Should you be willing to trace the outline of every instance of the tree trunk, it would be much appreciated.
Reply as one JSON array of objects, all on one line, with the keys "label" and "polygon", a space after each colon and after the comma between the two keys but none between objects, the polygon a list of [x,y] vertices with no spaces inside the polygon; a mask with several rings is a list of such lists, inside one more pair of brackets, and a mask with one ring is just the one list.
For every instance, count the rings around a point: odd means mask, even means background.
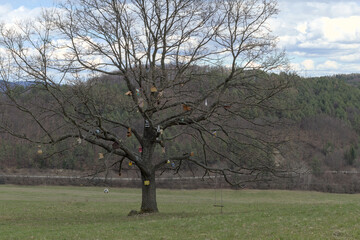
[{"label": "tree trunk", "polygon": [[155,175],[155,171],[151,171],[150,174],[148,174],[141,172],[142,180],[142,196],[141,213],[151,213],[158,212],[157,204],[156,199],[156,190]]}]

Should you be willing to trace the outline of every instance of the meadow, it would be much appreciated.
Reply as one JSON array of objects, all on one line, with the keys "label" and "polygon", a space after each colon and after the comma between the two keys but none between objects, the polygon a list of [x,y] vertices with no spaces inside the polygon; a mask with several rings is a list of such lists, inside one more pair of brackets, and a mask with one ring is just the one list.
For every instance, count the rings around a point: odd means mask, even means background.
[{"label": "meadow", "polygon": [[[353,239],[360,239],[360,195],[335,194],[312,192],[269,190],[223,190],[223,213],[220,213],[220,208],[214,207],[215,195],[215,190],[172,190],[158,189],[158,198],[159,214],[128,217],[129,210],[139,209],[141,197],[141,189],[110,188],[110,193],[105,194],[102,187],[23,186],[0,185],[0,239],[152,239],[220,239]],[[216,197],[219,199],[219,189]]]}]

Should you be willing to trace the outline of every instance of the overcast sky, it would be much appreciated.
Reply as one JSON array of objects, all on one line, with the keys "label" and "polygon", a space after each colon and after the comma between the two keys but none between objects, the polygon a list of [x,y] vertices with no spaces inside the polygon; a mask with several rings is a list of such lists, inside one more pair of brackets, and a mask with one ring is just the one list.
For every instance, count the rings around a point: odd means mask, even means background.
[{"label": "overcast sky", "polygon": [[[360,0],[285,0],[278,0],[278,5],[281,12],[276,18],[271,20],[271,24],[275,35],[279,36],[279,47],[284,48],[287,54],[293,68],[298,74],[308,76],[330,75],[340,73],[360,73]],[[34,16],[40,12],[41,7],[48,7],[53,5],[53,0],[0,0],[0,20],[5,21],[9,21],[27,16]]]}]

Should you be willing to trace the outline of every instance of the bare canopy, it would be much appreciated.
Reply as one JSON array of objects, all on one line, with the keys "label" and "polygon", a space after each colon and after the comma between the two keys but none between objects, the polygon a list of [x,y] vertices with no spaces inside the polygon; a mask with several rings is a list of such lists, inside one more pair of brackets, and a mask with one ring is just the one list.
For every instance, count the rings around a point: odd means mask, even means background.
[{"label": "bare canopy", "polygon": [[[34,83],[28,88],[44,92],[49,100],[46,106],[40,106],[33,102],[20,102],[13,94],[10,87],[6,89],[4,104],[12,105],[29,116],[40,128],[43,134],[40,139],[28,139],[45,144],[54,144],[70,138],[77,138],[100,147],[119,158],[109,165],[119,162],[130,161],[140,170],[143,179],[141,212],[157,212],[155,172],[168,169],[180,171],[186,162],[204,169],[206,173],[220,173],[230,184],[241,184],[241,179],[237,175],[254,176],[250,180],[260,180],[264,176],[270,174],[276,175],[283,170],[283,166],[272,158],[278,143],[272,127],[274,122],[269,113],[275,109],[276,96],[288,87],[288,82],[280,77],[274,77],[269,71],[280,69],[286,65],[284,54],[276,49],[276,38],[271,35],[269,19],[278,13],[275,0],[78,0],[66,2],[54,9],[44,11],[43,16],[34,22],[20,24],[15,27],[5,24],[1,25],[1,45],[6,51],[1,60],[1,78],[8,83],[16,81],[28,81]],[[115,79],[118,87],[102,89],[98,80],[100,75]],[[4,117],[0,128],[18,137],[31,138],[12,129]],[[62,125],[52,126],[48,120],[55,117],[62,119]],[[175,145],[179,148],[170,156],[164,152]],[[178,143],[184,141],[190,142],[192,146]],[[163,153],[158,153],[159,146]]]}]

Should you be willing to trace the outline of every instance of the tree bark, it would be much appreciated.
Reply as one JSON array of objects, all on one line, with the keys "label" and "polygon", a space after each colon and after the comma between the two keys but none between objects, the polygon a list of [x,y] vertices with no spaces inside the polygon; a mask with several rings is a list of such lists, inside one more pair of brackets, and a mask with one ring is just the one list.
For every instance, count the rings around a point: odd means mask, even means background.
[{"label": "tree bark", "polygon": [[155,175],[155,171],[151,171],[150,174],[148,174],[142,171],[141,173],[142,179],[142,196],[141,213],[151,213],[158,212],[157,204],[156,199],[156,190]]}]

